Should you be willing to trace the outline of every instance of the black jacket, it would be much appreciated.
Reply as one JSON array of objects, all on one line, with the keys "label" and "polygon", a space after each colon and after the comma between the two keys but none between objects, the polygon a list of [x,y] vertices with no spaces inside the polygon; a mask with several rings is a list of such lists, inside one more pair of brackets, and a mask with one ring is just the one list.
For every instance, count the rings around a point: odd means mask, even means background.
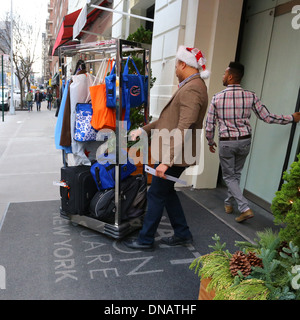
[{"label": "black jacket", "polygon": [[35,93],[35,100],[33,101],[38,102],[42,102],[43,98],[43,95],[40,91],[39,93]]}]

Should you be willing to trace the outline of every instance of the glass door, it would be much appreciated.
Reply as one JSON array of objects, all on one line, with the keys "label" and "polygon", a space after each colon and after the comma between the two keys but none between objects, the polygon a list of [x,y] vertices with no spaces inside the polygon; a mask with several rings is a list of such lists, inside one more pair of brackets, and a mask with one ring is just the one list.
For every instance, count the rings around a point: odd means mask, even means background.
[{"label": "glass door", "polygon": [[[266,105],[270,112],[277,114],[291,114],[295,112],[297,102],[300,83],[300,61],[299,57],[300,47],[300,31],[292,28],[291,22],[292,16],[288,13],[274,18],[272,33],[264,78],[262,83],[261,98],[262,102]],[[272,202],[281,180],[282,172],[286,156],[291,133],[292,125],[280,126],[282,125],[270,125],[255,119],[255,123],[253,129],[253,136],[252,151],[248,158],[248,162],[244,169],[243,178],[244,187],[247,195],[252,195],[260,199],[267,204]],[[293,142],[290,147],[290,155],[288,161],[288,168],[295,159],[298,149],[300,128],[298,124],[294,133]],[[260,50],[256,51],[251,49],[254,60],[260,61],[261,57]],[[249,67],[246,62],[246,74]],[[265,39],[268,44],[267,33]]]}]

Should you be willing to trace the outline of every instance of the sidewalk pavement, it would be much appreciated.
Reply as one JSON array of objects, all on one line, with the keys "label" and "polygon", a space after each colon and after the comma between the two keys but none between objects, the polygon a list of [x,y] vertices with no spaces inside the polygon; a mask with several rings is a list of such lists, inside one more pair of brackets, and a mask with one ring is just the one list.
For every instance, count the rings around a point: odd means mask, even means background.
[{"label": "sidewalk pavement", "polygon": [[62,159],[61,152],[55,148],[54,137],[54,131],[57,119],[55,116],[56,109],[48,110],[45,100],[42,104],[41,111],[37,112],[35,104],[32,112],[24,111],[16,111],[14,116],[5,111],[4,122],[0,121],[0,221],[1,221],[10,203],[55,200],[59,199],[59,191],[58,187],[53,186],[53,181],[60,181],[60,168],[62,165]]},{"label": "sidewalk pavement", "polygon": [[[60,181],[60,169],[62,166],[62,154],[60,150],[56,150],[54,140],[54,131],[57,119],[55,116],[56,108],[49,111],[46,107],[46,102],[43,101],[41,111],[37,113],[35,105],[32,112],[24,111],[16,111],[15,116],[6,111],[4,121],[0,123],[0,228],[10,203],[15,203],[41,201],[60,200],[59,188],[53,185],[53,181]],[[223,200],[226,196],[226,189],[223,187],[219,187],[211,190],[180,189],[189,197],[233,230],[246,239],[252,241],[256,236],[256,232],[269,228],[277,229],[273,224],[273,218],[272,214],[251,203],[251,207],[255,213],[255,217],[241,224],[237,223],[234,219],[238,214],[236,209],[234,214],[224,214]]]}]

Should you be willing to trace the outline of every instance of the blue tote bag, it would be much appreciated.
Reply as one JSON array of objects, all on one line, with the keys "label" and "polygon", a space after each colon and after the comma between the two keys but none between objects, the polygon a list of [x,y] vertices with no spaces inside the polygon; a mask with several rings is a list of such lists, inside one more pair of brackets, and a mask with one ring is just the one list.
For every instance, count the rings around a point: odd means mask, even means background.
[{"label": "blue tote bag", "polygon": [[[116,78],[115,69],[116,65],[115,63],[111,71],[110,75],[105,77],[106,91],[106,106],[109,108],[116,108],[117,101],[116,96]],[[122,108],[125,109],[124,121],[127,121],[127,130],[131,129],[130,128],[130,106],[128,98],[128,91],[124,85],[123,83],[122,90]]]},{"label": "blue tote bag", "polygon": [[56,149],[63,150],[67,153],[67,154],[72,153],[72,149],[71,145],[70,147],[61,146],[60,143],[62,126],[64,115],[65,106],[67,98],[69,86],[70,85],[70,81],[69,79],[65,85],[64,85],[62,98],[58,115],[57,122],[55,128],[55,143]]},{"label": "blue tote bag", "polygon": [[[148,93],[148,82],[146,81],[148,77],[146,76],[141,75],[134,61],[131,57],[128,57],[124,70],[123,75],[123,91],[125,88],[125,91],[128,96],[129,101],[128,102],[131,108],[139,107],[142,104],[146,102],[146,100]],[[136,74],[129,74],[129,62],[131,62],[135,68]]]},{"label": "blue tote bag", "polygon": [[[122,74],[122,108],[125,108],[125,115],[124,120],[127,121],[127,129],[130,130],[130,108],[135,108],[146,102],[148,94],[148,77],[141,75],[136,66],[133,59],[130,57],[128,57],[124,70]],[[117,103],[116,96],[116,84],[115,63],[110,74],[110,75],[105,78],[106,87],[107,107],[111,108],[115,108]],[[136,74],[129,74],[129,62],[131,61],[136,71]]]},{"label": "blue tote bag", "polygon": [[111,108],[115,108],[116,106],[116,79],[115,68],[116,64],[114,62],[114,65],[109,75],[105,77],[106,93],[107,102],[107,107]]}]

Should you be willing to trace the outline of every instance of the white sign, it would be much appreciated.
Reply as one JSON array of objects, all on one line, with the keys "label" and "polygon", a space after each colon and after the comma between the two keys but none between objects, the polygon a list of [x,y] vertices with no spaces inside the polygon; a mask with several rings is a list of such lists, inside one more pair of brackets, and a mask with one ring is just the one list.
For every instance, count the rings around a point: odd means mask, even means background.
[{"label": "white sign", "polygon": [[73,27],[73,40],[77,39],[76,38],[80,33],[84,27],[87,21],[87,5],[85,5],[82,9]]},{"label": "white sign", "polygon": [[10,56],[6,54],[3,54],[3,60],[5,61],[9,61]]},{"label": "white sign", "polygon": [[[171,181],[179,183],[183,185],[187,185],[187,182],[183,180],[177,178],[169,175],[165,175],[166,179]],[[150,174],[156,176],[156,170],[152,168],[147,165],[145,165],[145,171]]]}]

